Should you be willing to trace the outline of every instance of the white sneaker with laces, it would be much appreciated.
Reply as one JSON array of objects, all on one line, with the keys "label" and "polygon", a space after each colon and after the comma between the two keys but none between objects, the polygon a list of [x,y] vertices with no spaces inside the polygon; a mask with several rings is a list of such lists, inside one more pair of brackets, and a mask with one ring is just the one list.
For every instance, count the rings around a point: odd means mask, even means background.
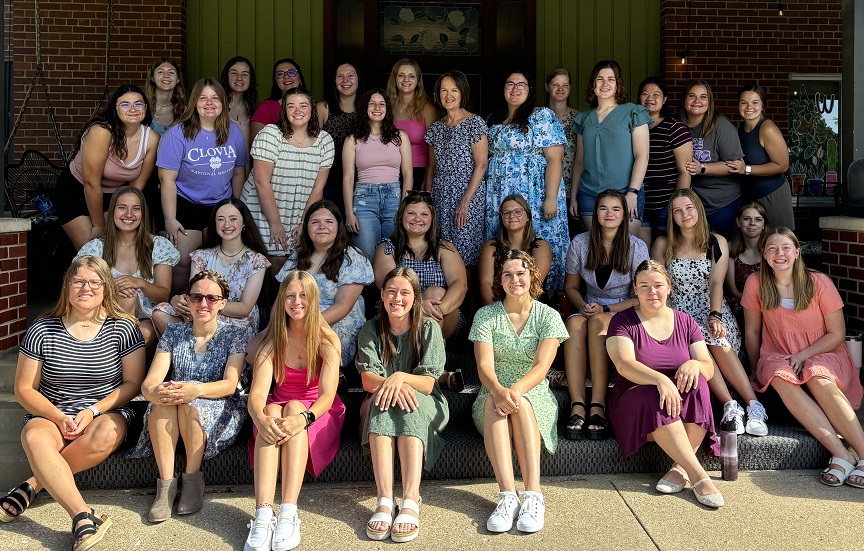
[{"label": "white sneaker with laces", "polygon": [[532,492],[526,491],[522,493],[523,498],[522,505],[519,512],[517,523],[517,529],[522,532],[531,533],[537,532],[543,528],[545,523],[545,502],[542,494],[538,492]]},{"label": "white sneaker with laces", "polygon": [[755,436],[766,436],[768,432],[766,421],[768,417],[764,407],[758,400],[751,400],[747,409],[747,421],[745,431],[749,434]]},{"label": "white sneaker with laces", "polygon": [[740,435],[745,433],[745,425],[744,421],[745,413],[744,409],[735,400],[731,400],[724,405],[724,413],[721,422],[733,421],[735,426],[735,434]]},{"label": "white sneaker with laces", "polygon": [[514,519],[520,510],[520,504],[518,495],[514,492],[499,492],[500,499],[494,512],[490,516],[487,521],[487,530],[491,532],[508,532],[512,527]]},{"label": "white sneaker with laces", "polygon": [[274,531],[276,527],[276,518],[271,516],[268,520],[256,519],[250,520],[248,527],[250,531],[244,546],[244,551],[270,551]]},{"label": "white sneaker with laces", "polygon": [[279,514],[278,523],[274,533],[271,547],[272,551],[288,551],[292,550],[298,546],[301,538],[300,529],[301,522],[297,515]]}]

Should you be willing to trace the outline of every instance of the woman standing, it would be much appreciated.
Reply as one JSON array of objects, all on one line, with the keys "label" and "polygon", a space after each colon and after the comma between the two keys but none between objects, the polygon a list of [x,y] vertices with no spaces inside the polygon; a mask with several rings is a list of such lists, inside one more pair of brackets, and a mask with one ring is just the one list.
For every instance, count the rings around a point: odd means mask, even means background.
[{"label": "woman standing", "polygon": [[659,493],[670,494],[682,491],[691,480],[698,480],[691,486],[695,497],[703,505],[715,508],[725,505],[722,496],[695,455],[708,434],[713,455],[719,455],[719,445],[715,434],[708,381],[714,374],[714,366],[698,325],[692,317],[669,307],[666,302],[672,291],[672,281],[661,263],[648,260],[638,266],[634,283],[638,304],[617,314],[610,323],[607,344],[609,354],[616,367],[616,378],[610,401],[610,415],[622,456],[629,457],[648,441],[656,442],[673,461],[672,467],[658,482],[655,488]]},{"label": "woman standing", "polygon": [[691,177],[691,187],[698,195],[704,205],[710,228],[724,237],[730,237],[741,194],[740,177],[730,169],[743,159],[741,145],[732,124],[715,110],[713,94],[710,86],[705,80],[693,80],[688,82],[679,113],[680,120],[689,128],[693,141],[693,158],[687,162],[686,168]]},{"label": "woman standing", "polygon": [[125,455],[132,458],[155,456],[159,473],[154,501],[148,513],[150,522],[163,522],[171,517],[178,484],[174,469],[177,441],[182,438],[186,454],[185,469],[181,477],[181,492],[176,514],[183,515],[199,511],[203,505],[204,482],[202,464],[233,444],[246,417],[245,404],[237,392],[237,384],[244,365],[246,339],[242,329],[219,322],[219,313],[227,305],[228,281],[213,270],[196,273],[190,281],[184,296],[190,305],[191,321],[169,325],[159,341],[159,347],[142,387],[142,394],[149,403],[145,415],[144,428],[135,447]]},{"label": "woman standing", "polygon": [[537,235],[549,243],[554,254],[549,275],[546,280],[546,289],[559,290],[563,288],[564,272],[564,252],[569,241],[566,217],[566,206],[561,169],[566,137],[554,113],[548,108],[534,108],[535,88],[528,72],[515,72],[508,76],[504,86],[504,102],[489,118],[489,157],[486,186],[487,190],[486,239],[494,238],[498,229],[497,208],[509,194],[518,194],[526,199],[534,216],[533,223]]},{"label": "woman standing", "polygon": [[122,85],[115,90],[106,106],[90,120],[80,134],[69,167],[65,168],[58,179],[56,204],[59,222],[77,250],[90,240],[102,237],[105,232],[105,214],[114,191],[127,183],[143,191],[155,165],[159,137],[148,128],[151,118],[148,104],[142,91],[135,85]]},{"label": "woman standing", "polygon": [[[237,124],[241,131],[247,146],[247,153],[251,145],[251,133],[250,124],[251,118],[258,104],[258,95],[256,74],[251,61],[242,56],[236,56],[227,61],[220,76],[220,83],[228,96],[228,113],[231,120]],[[247,165],[247,175],[252,166]]]},{"label": "woman standing", "polygon": [[627,204],[627,218],[631,235],[637,235],[644,215],[644,194],[643,185],[649,156],[650,142],[648,126],[652,121],[645,108],[629,103],[621,68],[615,60],[603,60],[596,63],[590,76],[586,93],[586,101],[591,108],[576,115],[573,125],[578,136],[573,169],[573,183],[570,199],[570,214],[575,217],[582,217],[586,229],[592,226],[591,216],[599,193],[607,189],[616,189],[625,195]]},{"label": "woman standing", "polygon": [[113,218],[112,223],[106,226],[105,237],[88,241],[78,252],[76,257],[91,256],[103,258],[110,268],[118,294],[118,301],[124,311],[138,320],[139,327],[144,338],[149,358],[155,350],[157,336],[151,319],[155,305],[168,299],[170,295],[172,268],[179,262],[179,252],[165,237],[151,235],[149,225],[149,213],[143,193],[137,188],[125,186],[120,188],[113,194],[108,210]]},{"label": "woman standing", "polygon": [[303,232],[297,247],[275,278],[281,282],[293,269],[305,270],[314,278],[319,290],[322,317],[339,337],[342,351],[341,366],[346,367],[353,363],[357,345],[357,336],[365,321],[365,301],[361,294],[365,286],[374,283],[374,276],[370,262],[360,250],[352,245],[340,211],[333,202],[323,200],[311,204],[304,217]]},{"label": "woman standing", "polygon": [[[518,511],[517,530],[530,533],[540,531],[545,525],[545,504],[540,486],[540,464],[541,444],[550,455],[557,449],[557,403],[548,386],[546,376],[560,343],[567,339],[567,332],[557,311],[536,301],[542,292],[541,281],[532,257],[523,251],[511,250],[505,254],[500,269],[496,270],[494,289],[496,302],[478,310],[468,339],[473,341],[479,376],[482,386],[472,409],[474,424],[484,437],[484,443],[498,483],[500,501],[487,522],[489,532],[509,532]],[[511,441],[516,450],[525,487],[521,502],[516,491],[512,460]]]},{"label": "woman standing", "polygon": [[[419,535],[420,484],[423,470],[431,470],[443,449],[444,441],[441,435],[449,420],[449,408],[437,382],[443,372],[446,356],[442,334],[437,324],[425,314],[420,304],[420,282],[411,268],[395,268],[385,275],[381,288],[382,312],[378,319],[369,321],[361,328],[356,364],[368,395],[361,406],[361,438],[364,449],[371,452],[378,499],[376,510],[366,526],[367,536],[374,541],[390,538],[397,543],[412,541]],[[396,449],[399,453],[403,496],[399,515],[394,520],[393,466]]]},{"label": "woman standing", "polygon": [[163,135],[183,114],[187,106],[187,100],[181,72],[177,63],[172,58],[164,57],[155,60],[148,72],[144,86],[144,90],[148,103],[152,106],[153,112],[152,122],[148,123],[159,136]]},{"label": "woman standing", "polygon": [[295,88],[307,88],[307,84],[299,65],[292,58],[283,58],[275,62],[273,68],[271,90],[269,98],[264,100],[255,110],[252,117],[250,138],[253,144],[256,136],[266,125],[280,123],[284,109],[283,100],[286,91]]},{"label": "woman standing", "polygon": [[313,97],[305,88],[293,88],[286,91],[282,99],[278,124],[268,124],[254,139],[251,152],[253,159],[253,173],[247,178],[240,197],[247,205],[265,243],[274,274],[278,272],[300,235],[302,218],[308,206],[322,198],[323,189],[334,157],[333,141],[328,133],[320,129]]},{"label": "woman standing", "polygon": [[736,219],[736,225],[729,247],[730,260],[726,277],[726,288],[728,292],[725,297],[742,328],[743,326],[743,309],[740,302],[742,297],[746,281],[751,274],[759,272],[761,264],[761,241],[768,228],[766,224],[767,214],[763,205],[758,200],[744,204],[739,210]]},{"label": "woman standing", "polygon": [[428,166],[431,183],[431,190],[436,209],[440,214],[439,226],[443,238],[454,244],[467,267],[477,267],[485,234],[486,189],[483,183],[487,167],[488,146],[486,125],[482,118],[467,111],[470,89],[467,78],[461,71],[443,73],[436,83],[434,94],[435,103],[445,112],[444,117],[431,125],[424,139],[432,148]]},{"label": "woman standing", "polygon": [[[254,424],[250,450],[253,462],[256,509],[244,550],[249,551],[290,550],[298,546],[301,538],[297,504],[305,471],[317,478],[333,459],[338,449],[345,408],[336,393],[338,384],[340,353],[339,339],[320,314],[318,289],[312,276],[304,271],[291,271],[281,283],[276,303],[279,312],[274,313],[254,360],[254,374],[248,401],[248,410]],[[282,470],[281,483],[281,503],[277,521],[274,517],[273,504],[280,465]]]},{"label": "woman standing", "polygon": [[29,328],[20,347],[14,385],[16,401],[27,411],[21,441],[33,475],[0,500],[0,520],[11,523],[24,512],[41,489],[46,489],[70,516],[75,544],[72,551],[89,549],[102,540],[112,521],[87,505],[76,486],[73,475],[100,464],[123,443],[134,413],[127,403],[139,394],[145,371],[144,342],[135,320],[120,308],[109,267],[100,257],[85,256],[74,259],[67,271],[57,305]]},{"label": "woman standing", "polygon": [[562,163],[565,199],[570,197],[572,186],[572,169],[576,151],[577,135],[574,126],[574,121],[578,111],[570,107],[569,98],[571,87],[571,76],[569,70],[563,67],[555,67],[546,75],[545,87],[547,94],[546,106],[554,112],[564,132],[566,138],[565,151]]},{"label": "woman standing", "polygon": [[669,200],[674,190],[689,188],[691,177],[686,168],[687,162],[693,159],[693,141],[686,126],[666,114],[665,105],[668,98],[667,88],[663,80],[658,77],[648,77],[640,83],[638,95],[640,104],[647,109],[652,120],[650,127],[650,150],[645,177],[645,213],[640,230],[640,237],[649,245],[652,241],[652,232],[655,237],[666,232]]},{"label": "woman standing", "polygon": [[323,194],[324,199],[334,202],[341,212],[345,213],[342,186],[343,169],[342,164],[342,153],[345,140],[353,132],[356,122],[357,114],[365,107],[362,103],[365,93],[362,75],[355,65],[348,63],[343,63],[336,68],[334,85],[329,95],[329,100],[318,103],[318,114],[323,130],[330,134],[334,142],[334,162],[327,179]]},{"label": "woman standing", "polygon": [[427,179],[426,170],[429,159],[429,146],[424,138],[428,129],[440,116],[426,94],[419,65],[414,59],[402,58],[394,64],[386,86],[387,94],[393,109],[394,126],[406,134],[410,143],[413,173],[413,181],[418,188],[429,189],[431,185],[431,176]]},{"label": "woman standing", "polygon": [[499,268],[506,252],[514,249],[523,251],[532,256],[537,267],[541,282],[544,282],[552,263],[552,252],[548,242],[535,235],[530,207],[522,196],[514,194],[504,198],[499,209],[499,225],[497,237],[486,242],[483,247],[478,267],[481,301],[484,306],[494,303],[494,291],[493,284],[495,271]]},{"label": "woman standing", "polygon": [[[860,407],[863,392],[859,375],[844,344],[846,332],[842,301],[830,278],[823,274],[805,269],[799,243],[791,229],[781,227],[768,231],[762,248],[763,261],[759,276],[748,278],[742,299],[746,324],[746,346],[751,365],[755,366],[758,385],[763,391],[769,386],[774,388],[792,414],[832,455],[828,466],[822,473],[819,481],[831,487],[845,484],[864,489],[864,433],[854,411]],[[847,445],[852,447],[858,457],[858,463],[848,449]]]},{"label": "woman standing", "polygon": [[179,249],[181,258],[173,273],[173,289],[184,289],[189,279],[190,253],[201,246],[205,229],[214,205],[224,199],[238,196],[244,179],[247,160],[246,146],[240,128],[231,121],[226,110],[227,98],[221,85],[210,77],[198,81],[193,87],[187,107],[180,119],[165,134],[160,143],[157,163],[161,185],[162,208],[165,216],[166,237]]},{"label": "woman standing", "polygon": [[373,258],[377,244],[393,232],[394,220],[401,198],[413,188],[411,148],[407,134],[395,127],[390,100],[382,89],[372,89],[365,94],[363,103],[364,107],[358,114],[354,131],[345,141],[343,148],[343,198],[346,209],[346,226],[350,232],[357,234],[356,244],[369,259]]},{"label": "woman standing", "polygon": [[[733,420],[738,434],[746,433],[756,436],[765,436],[768,432],[766,421],[768,417],[763,406],[757,399],[747,375],[738,357],[741,341],[739,329],[731,310],[723,297],[723,284],[728,268],[728,252],[726,240],[721,236],[710,232],[702,204],[694,190],[684,189],[673,193],[670,203],[670,219],[668,225],[668,234],[657,239],[652,250],[652,259],[664,264],[669,273],[673,287],[670,306],[693,317],[700,326],[708,349],[719,369],[708,382],[710,390],[724,405],[723,420]],[[724,377],[748,403],[746,427],[744,421],[744,410],[731,396]]]},{"label": "woman standing", "polygon": [[[567,319],[566,326],[570,337],[564,345],[565,370],[571,402],[571,416],[564,434],[570,439],[578,440],[587,435],[591,440],[602,440],[608,436],[608,421],[605,415],[610,362],[605,343],[609,324],[615,314],[635,305],[635,301],[632,297],[633,279],[637,267],[649,258],[648,249],[642,240],[629,234],[628,225],[625,221],[627,206],[625,198],[618,190],[607,190],[600,193],[595,204],[590,231],[577,235],[572,241],[567,253],[565,295],[576,312]],[[585,406],[586,368],[590,365],[592,383],[590,409]],[[584,298],[580,290],[584,281],[586,291]],[[576,408],[581,408],[582,414],[576,413]]]},{"label": "woman standing", "polygon": [[786,180],[785,174],[789,167],[789,151],[781,132],[773,122],[765,118],[765,91],[760,85],[745,85],[738,92],[739,113],[744,121],[738,128],[738,134],[744,158],[727,161],[729,171],[743,176],[741,183],[743,196],[750,200],[756,200],[763,204],[770,215],[767,220],[770,227],[786,227],[794,231],[795,221],[792,204],[791,189]]}]

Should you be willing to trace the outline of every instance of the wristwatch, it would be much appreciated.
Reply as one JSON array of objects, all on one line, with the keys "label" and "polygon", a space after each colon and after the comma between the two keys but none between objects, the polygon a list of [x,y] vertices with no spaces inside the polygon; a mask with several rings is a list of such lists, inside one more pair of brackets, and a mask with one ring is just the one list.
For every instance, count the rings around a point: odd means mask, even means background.
[{"label": "wristwatch", "polygon": [[102,414],[101,413],[97,407],[95,405],[91,405],[86,408],[91,411],[93,414],[94,419],[95,418]]},{"label": "wristwatch", "polygon": [[633,188],[631,187],[626,190],[628,194],[629,193],[633,193],[638,195],[640,191],[639,189]]},{"label": "wristwatch", "polygon": [[745,175],[751,175],[752,170],[752,166],[750,165],[745,165]]},{"label": "wristwatch", "polygon": [[315,413],[308,409],[301,413],[304,417],[306,420],[306,426],[307,428],[312,425],[316,420],[316,418]]},{"label": "wristwatch", "polygon": [[706,166],[703,162],[701,165],[700,174],[705,174],[706,170]]},{"label": "wristwatch", "polygon": [[609,306],[607,305],[603,305],[602,308],[603,312],[606,313],[610,313],[611,311]]},{"label": "wristwatch", "polygon": [[712,309],[709,314],[709,318],[713,318],[717,320],[722,322],[722,313],[718,311],[713,311]]}]

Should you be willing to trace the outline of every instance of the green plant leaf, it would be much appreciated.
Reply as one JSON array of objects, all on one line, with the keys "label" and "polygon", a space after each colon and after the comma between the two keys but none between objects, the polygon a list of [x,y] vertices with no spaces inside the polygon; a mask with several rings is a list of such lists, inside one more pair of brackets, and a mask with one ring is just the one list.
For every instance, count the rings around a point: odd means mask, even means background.
[{"label": "green plant leaf", "polygon": [[463,36],[463,37],[468,35],[471,29],[472,28],[467,27],[465,28],[463,28],[458,31],[461,36]]},{"label": "green plant leaf", "polygon": [[438,20],[436,16],[432,13],[431,12],[427,12],[425,15],[426,19],[432,22],[436,22]]},{"label": "green plant leaf", "polygon": [[465,49],[467,49],[467,44],[465,39],[464,37],[459,39],[458,40],[457,42],[459,46]]},{"label": "green plant leaf", "polygon": [[396,42],[400,44],[404,44],[404,37],[401,35],[394,35],[391,39],[392,42]]},{"label": "green plant leaf", "polygon": [[439,35],[439,39],[441,42],[443,47],[446,47],[446,45],[449,40],[449,39],[448,35],[444,33],[440,33]]},{"label": "green plant leaf", "polygon": [[419,41],[420,37],[420,35],[418,34],[414,34],[410,39],[410,44],[414,44]]},{"label": "green plant leaf", "polygon": [[401,21],[397,18],[391,17],[387,17],[389,18],[385,18],[385,23],[392,25],[399,25]]},{"label": "green plant leaf", "polygon": [[451,24],[448,23],[446,26],[448,30],[452,31],[450,32],[458,33],[459,31],[456,27]]}]

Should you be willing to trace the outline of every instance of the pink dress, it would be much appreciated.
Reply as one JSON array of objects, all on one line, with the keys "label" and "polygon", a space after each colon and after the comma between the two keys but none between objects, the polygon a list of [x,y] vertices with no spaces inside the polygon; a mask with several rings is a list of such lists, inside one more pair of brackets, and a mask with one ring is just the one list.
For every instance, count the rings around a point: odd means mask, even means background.
[{"label": "pink dress", "polygon": [[831,352],[816,355],[806,360],[800,376],[795,373],[790,363],[785,357],[805,349],[823,337],[827,333],[824,316],[843,308],[843,303],[835,287],[827,275],[816,272],[809,273],[815,286],[814,296],[807,310],[797,311],[779,306],[772,310],[763,310],[760,298],[760,278],[751,276],[746,282],[741,303],[746,309],[762,312],[762,340],[756,372],[757,380],[763,392],[775,376],[800,386],[815,376],[830,380],[844,393],[854,409],[859,409],[864,393],[851,357],[843,342]]},{"label": "pink dress", "polygon": [[[345,415],[345,407],[337,394],[330,409],[307,429],[309,442],[309,455],[306,470],[316,478],[330,464],[339,448],[340,435]],[[266,401],[266,405],[273,404],[283,405],[293,400],[300,401],[308,408],[319,398],[318,378],[307,385],[306,380],[307,369],[296,369],[286,366],[285,380],[281,385],[277,385]],[[253,425],[253,434],[248,445],[250,460],[254,467],[254,442],[257,435],[257,427]]]},{"label": "pink dress", "polygon": [[421,113],[417,118],[404,120],[394,120],[394,126],[400,130],[405,131],[409,138],[411,146],[413,167],[426,167],[428,163],[429,150],[428,145],[425,141],[425,135],[427,131],[426,124]]}]

